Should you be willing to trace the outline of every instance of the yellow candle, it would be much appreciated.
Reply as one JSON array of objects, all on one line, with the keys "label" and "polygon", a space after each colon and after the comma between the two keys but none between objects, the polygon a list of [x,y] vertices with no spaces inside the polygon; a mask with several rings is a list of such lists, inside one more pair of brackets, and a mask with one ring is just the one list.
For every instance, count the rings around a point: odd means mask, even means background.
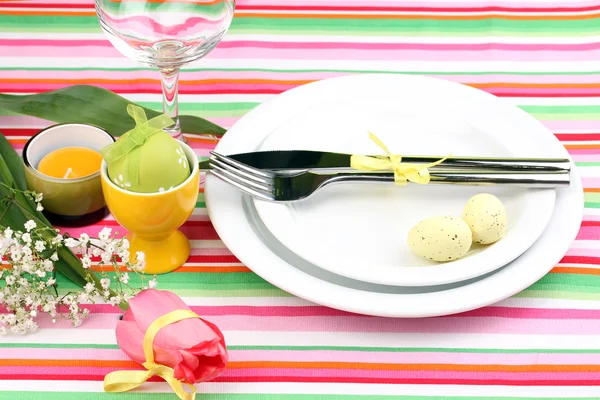
[{"label": "yellow candle", "polygon": [[46,175],[58,178],[65,178],[70,179],[83,177],[99,171],[101,166],[102,158],[100,153],[92,149],[81,147],[66,147],[54,151],[46,155],[40,162],[38,166],[38,171]]}]

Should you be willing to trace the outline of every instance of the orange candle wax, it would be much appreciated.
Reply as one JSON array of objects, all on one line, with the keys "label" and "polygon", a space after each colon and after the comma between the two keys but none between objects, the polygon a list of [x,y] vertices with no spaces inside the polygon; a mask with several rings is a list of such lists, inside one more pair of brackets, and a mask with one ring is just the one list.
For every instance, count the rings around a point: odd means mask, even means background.
[{"label": "orange candle wax", "polygon": [[102,163],[102,155],[98,152],[89,148],[79,147],[67,147],[53,151],[45,156],[40,162],[37,168],[39,172],[52,177],[59,178],[65,178],[70,179],[83,177],[99,171]]}]

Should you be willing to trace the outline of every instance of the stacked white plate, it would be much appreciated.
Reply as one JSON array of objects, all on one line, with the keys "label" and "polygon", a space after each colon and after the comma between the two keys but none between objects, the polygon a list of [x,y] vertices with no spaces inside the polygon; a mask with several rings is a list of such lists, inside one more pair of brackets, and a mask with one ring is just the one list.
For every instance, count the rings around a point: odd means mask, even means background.
[{"label": "stacked white plate", "polygon": [[[567,251],[579,228],[583,210],[583,192],[579,177],[573,165],[570,187],[565,189],[537,189],[435,185],[380,185],[348,184],[325,187],[304,201],[289,203],[276,203],[253,199],[207,173],[205,186],[206,202],[211,220],[224,243],[245,265],[269,282],[288,292],[316,303],[351,312],[389,317],[421,317],[451,314],[485,306],[506,298],[528,287],[552,269]],[[261,105],[246,115],[229,130],[215,150],[225,155],[263,150],[316,150],[358,154],[381,154],[381,150],[368,138],[368,131],[376,134],[394,154],[547,158],[569,158],[568,153],[556,138],[538,122],[520,109],[482,91],[447,81],[415,76],[395,75],[357,75],[319,81],[293,89]],[[471,196],[483,192],[495,194],[504,203],[508,217],[507,233],[498,243],[474,249],[464,258],[449,263],[432,263],[414,255],[406,243],[408,230],[419,221],[435,215],[461,215],[465,203]]]}]

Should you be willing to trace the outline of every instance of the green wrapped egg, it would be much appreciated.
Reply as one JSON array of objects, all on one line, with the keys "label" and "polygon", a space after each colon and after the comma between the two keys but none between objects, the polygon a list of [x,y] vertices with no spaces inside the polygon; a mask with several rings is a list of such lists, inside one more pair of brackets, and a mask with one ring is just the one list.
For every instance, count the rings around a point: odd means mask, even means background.
[{"label": "green wrapped egg", "polygon": [[[144,193],[161,192],[177,186],[184,182],[190,176],[190,166],[186,156],[178,141],[165,132],[161,131],[153,134],[145,140],[143,144],[134,148],[124,156],[116,160],[108,165],[108,175],[112,182],[122,188],[133,192]],[[134,158],[139,164],[137,184],[130,174],[127,169],[130,165],[130,158]]]},{"label": "green wrapped egg", "polygon": [[116,185],[125,190],[141,193],[150,193],[166,191],[183,183],[190,175],[190,166],[185,153],[179,142],[162,130],[174,124],[173,120],[164,113],[148,120],[143,108],[133,104],[128,104],[127,113],[135,120],[135,127],[122,135],[120,139],[100,150],[108,168],[108,177]]}]

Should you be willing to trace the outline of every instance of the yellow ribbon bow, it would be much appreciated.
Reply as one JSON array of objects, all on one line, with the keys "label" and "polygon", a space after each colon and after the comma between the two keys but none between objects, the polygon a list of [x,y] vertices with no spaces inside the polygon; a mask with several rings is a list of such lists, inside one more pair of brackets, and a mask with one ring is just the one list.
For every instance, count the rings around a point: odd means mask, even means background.
[{"label": "yellow ribbon bow", "polygon": [[[143,384],[152,376],[157,375],[164,379],[171,387],[181,400],[194,400],[196,393],[194,385],[184,383],[174,378],[174,369],[154,362],[153,343],[154,339],[159,330],[166,326],[184,319],[200,318],[197,314],[190,310],[175,310],[156,319],[148,328],[144,336],[143,346],[146,362],[142,364],[148,371],[117,371],[107,374],[104,379],[104,388],[105,392],[124,392],[135,388]],[[189,392],[184,390],[184,384],[189,388]]]},{"label": "yellow ribbon bow", "polygon": [[139,182],[139,168],[141,160],[141,152],[131,152],[136,148],[143,145],[146,140],[153,135],[174,124],[174,122],[171,118],[164,114],[159,115],[149,120],[147,118],[144,109],[133,104],[128,104],[127,109],[127,113],[135,120],[135,127],[122,135],[120,139],[100,150],[101,154],[108,165],[129,154],[129,158],[123,172],[124,177],[124,181],[133,183],[136,186]]},{"label": "yellow ribbon bow", "polygon": [[408,181],[419,184],[427,184],[430,180],[429,168],[439,164],[446,160],[450,156],[447,156],[435,162],[427,164],[405,163],[401,163],[402,159],[401,155],[392,155],[388,149],[379,138],[376,137],[373,133],[369,132],[369,138],[377,144],[388,156],[375,156],[351,155],[351,168],[360,170],[375,171],[394,170],[394,182],[399,185],[406,185]]}]

